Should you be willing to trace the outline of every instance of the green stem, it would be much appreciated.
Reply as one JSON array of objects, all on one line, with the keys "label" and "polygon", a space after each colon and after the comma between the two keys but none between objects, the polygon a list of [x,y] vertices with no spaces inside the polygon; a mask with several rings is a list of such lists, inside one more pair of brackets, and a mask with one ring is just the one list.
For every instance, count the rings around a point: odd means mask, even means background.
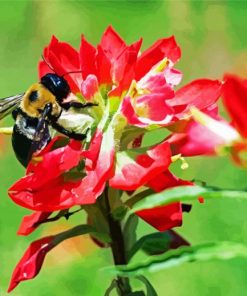
[{"label": "green stem", "polygon": [[[108,190],[106,187],[105,192],[105,205],[107,213],[107,218],[109,226],[110,233],[112,241],[111,246],[112,253],[115,265],[125,265],[128,263],[126,258],[124,240],[121,226],[120,222],[114,219],[111,214],[111,209],[109,201]],[[131,286],[128,278],[120,276],[116,277],[117,289],[119,296],[126,296],[132,292]]]}]

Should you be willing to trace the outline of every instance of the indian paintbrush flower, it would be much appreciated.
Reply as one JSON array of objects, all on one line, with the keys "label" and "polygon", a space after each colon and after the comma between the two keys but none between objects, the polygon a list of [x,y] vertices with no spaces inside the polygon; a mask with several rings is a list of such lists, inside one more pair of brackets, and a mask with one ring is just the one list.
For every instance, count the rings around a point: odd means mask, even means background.
[{"label": "indian paintbrush flower", "polygon": [[[178,89],[175,89],[182,79],[182,73],[173,67],[181,56],[181,51],[174,37],[160,39],[145,51],[140,51],[142,39],[128,46],[110,26],[103,35],[100,43],[96,48],[82,36],[79,51],[67,43],[59,41],[53,36],[49,45],[45,48],[43,53],[45,60],[39,63],[39,73],[40,77],[54,70],[57,75],[78,71],[65,76],[73,93],[68,99],[76,99],[83,102],[92,102],[97,105],[81,110],[84,119],[75,120],[75,128],[87,125],[87,139],[83,142],[56,136],[46,148],[35,155],[27,168],[26,175],[9,188],[9,195],[14,202],[23,207],[35,211],[32,215],[23,220],[19,233],[26,235],[33,231],[56,211],[65,211],[75,206],[79,206],[86,211],[94,229],[93,234],[103,232],[95,238],[100,242],[103,236],[110,236],[114,241],[112,224],[121,223],[130,205],[124,201],[129,200],[138,192],[159,192],[171,187],[183,185],[194,186],[191,182],[181,180],[170,172],[169,168],[173,159],[179,159],[178,153],[186,155],[197,155],[202,153],[184,146],[183,140],[187,140],[194,123],[190,111],[193,106],[203,111],[215,109],[216,103],[222,91],[222,83],[216,80],[198,79]],[[53,236],[33,242],[15,269],[9,290],[13,289],[20,281],[32,278],[37,275],[47,252],[53,247]],[[135,214],[160,231],[165,231],[182,224],[183,207],[179,201],[166,206],[140,211]],[[151,146],[142,145],[143,136],[148,132],[157,129],[171,131],[171,136]],[[107,214],[101,213],[100,200],[106,199],[106,205],[103,209]],[[75,118],[80,111],[75,111],[69,115]],[[115,220],[108,215],[119,212]],[[32,270],[27,275],[26,268]]]}]

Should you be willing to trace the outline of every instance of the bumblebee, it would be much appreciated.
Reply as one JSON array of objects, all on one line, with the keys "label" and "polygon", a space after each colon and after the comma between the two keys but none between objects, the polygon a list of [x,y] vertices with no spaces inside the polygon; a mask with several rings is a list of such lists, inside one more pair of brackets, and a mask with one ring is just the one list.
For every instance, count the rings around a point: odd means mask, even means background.
[{"label": "bumblebee", "polygon": [[63,111],[72,108],[78,109],[97,105],[92,103],[83,103],[76,101],[65,102],[65,100],[71,92],[70,88],[64,77],[53,73],[49,73],[41,78],[40,82],[32,85],[25,93],[0,100],[0,119],[11,113],[15,121],[12,136],[12,143],[13,149],[17,158],[25,168],[31,159],[33,154],[46,146],[51,139],[49,128],[50,126],[59,132],[71,138],[82,141],[86,136],[86,134],[82,134],[69,130],[58,122]]}]

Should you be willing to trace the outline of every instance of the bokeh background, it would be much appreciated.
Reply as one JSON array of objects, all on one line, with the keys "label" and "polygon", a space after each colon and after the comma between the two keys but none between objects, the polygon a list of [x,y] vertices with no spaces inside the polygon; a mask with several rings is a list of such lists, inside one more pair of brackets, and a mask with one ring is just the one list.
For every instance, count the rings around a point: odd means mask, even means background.
[{"label": "bokeh background", "polygon": [[[82,32],[94,45],[98,42],[105,28],[111,23],[129,44],[142,36],[144,40],[144,49],[159,38],[174,35],[181,46],[183,55],[177,67],[184,72],[183,84],[193,79],[201,77],[222,78],[223,72],[233,72],[247,77],[247,1],[170,1],[152,0],[140,1],[136,0],[108,1],[24,1],[6,1],[0,0],[0,97],[4,97],[22,92],[31,84],[37,80],[37,64],[43,48],[49,41],[53,33],[61,40],[67,41],[78,48]],[[45,265],[37,278],[21,284],[11,295],[15,296],[72,295],[102,295],[110,281],[110,276],[100,269],[111,262],[111,257],[107,250],[100,250],[86,237],[68,241],[55,249],[48,255]],[[224,262],[190,263],[148,276],[160,295],[175,296],[199,295],[204,296],[242,296],[247,294],[247,260],[236,259]],[[22,217],[27,211],[13,204],[7,196],[7,190],[10,185],[24,174],[24,170],[16,160],[12,151],[9,136],[1,137],[0,164],[0,294],[5,296],[12,270],[30,242],[40,236],[58,232],[85,218],[79,214],[68,222],[62,221],[41,227],[29,237],[17,237],[16,232]],[[191,213],[184,215],[184,225],[177,231],[194,244],[217,240],[230,240],[247,244],[247,203],[230,200],[213,201],[195,204]],[[247,172],[234,166],[228,158],[202,158],[188,159],[190,166],[185,172],[175,168],[178,175],[187,179],[197,178],[205,181],[209,184],[229,188],[247,188]],[[142,223],[139,228],[139,233],[152,230]],[[11,119],[5,119],[1,126],[6,126],[12,123]],[[153,141],[151,136],[146,141]]]}]

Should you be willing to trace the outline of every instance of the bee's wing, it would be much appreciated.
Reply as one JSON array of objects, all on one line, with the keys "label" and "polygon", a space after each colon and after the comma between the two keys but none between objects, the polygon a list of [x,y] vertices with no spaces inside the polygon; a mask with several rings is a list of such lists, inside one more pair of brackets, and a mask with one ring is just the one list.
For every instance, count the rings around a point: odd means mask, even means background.
[{"label": "bee's wing", "polygon": [[9,114],[16,108],[18,107],[24,95],[24,94],[25,93],[21,94],[5,98],[1,99],[0,100],[0,120],[7,116]]}]

